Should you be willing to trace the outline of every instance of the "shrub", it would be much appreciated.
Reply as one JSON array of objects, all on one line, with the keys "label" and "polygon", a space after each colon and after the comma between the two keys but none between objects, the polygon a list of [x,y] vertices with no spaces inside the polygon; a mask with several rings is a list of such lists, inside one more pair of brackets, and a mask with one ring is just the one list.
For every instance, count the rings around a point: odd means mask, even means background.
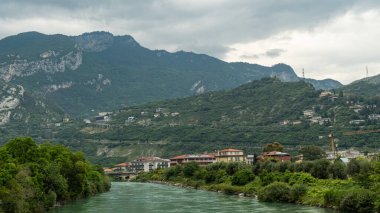
[{"label": "shrub", "polygon": [[327,191],[324,196],[324,206],[329,207],[339,207],[340,204],[345,195],[346,195],[347,191],[345,190],[340,190],[332,189],[328,191]]},{"label": "shrub", "polygon": [[244,169],[245,170],[241,170],[234,174],[231,181],[232,183],[232,185],[236,185],[241,186],[245,185],[250,182],[254,179],[254,176],[252,172],[248,170]]},{"label": "shrub", "polygon": [[269,185],[262,188],[258,193],[258,198],[260,201],[271,202],[289,202],[290,200],[290,195],[289,193],[291,188],[288,184],[281,182],[276,182],[269,184]]},{"label": "shrub", "polygon": [[195,173],[199,167],[197,163],[195,162],[189,162],[191,163],[186,163],[183,167],[183,173],[185,177],[192,177]]},{"label": "shrub", "polygon": [[358,191],[353,191],[347,194],[342,200],[340,204],[340,208],[342,211],[351,212],[365,213],[372,212],[374,208],[374,194],[366,190],[360,190]]},{"label": "shrub", "polygon": [[313,166],[310,172],[313,177],[320,179],[327,179],[329,176],[329,174],[327,169],[330,165],[330,161],[326,159],[322,159],[314,161]]},{"label": "shrub", "polygon": [[292,186],[289,194],[289,201],[292,202],[298,202],[301,198],[302,196],[306,194],[307,190],[306,186],[301,184],[296,184]]}]

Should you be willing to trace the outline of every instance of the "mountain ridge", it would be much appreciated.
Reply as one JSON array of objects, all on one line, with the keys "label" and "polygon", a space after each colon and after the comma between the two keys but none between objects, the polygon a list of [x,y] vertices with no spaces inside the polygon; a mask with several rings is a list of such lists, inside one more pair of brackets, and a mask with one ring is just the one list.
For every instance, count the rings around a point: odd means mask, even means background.
[{"label": "mountain ridge", "polygon": [[[172,53],[165,50],[151,50],[142,46],[130,35],[116,36],[108,32],[98,31],[75,36],[66,36],[61,34],[47,35],[36,32],[23,33],[0,40],[0,78],[8,82],[23,86],[25,90],[34,94],[45,97],[49,102],[55,102],[67,113],[75,116],[89,114],[93,111],[97,112],[159,100],[188,96],[214,90],[230,89],[253,80],[275,76],[285,81],[297,81],[301,80],[290,66],[283,64],[279,64],[269,67],[253,64],[237,62],[229,63],[208,55],[182,51]],[[328,85],[328,89],[340,87],[341,83],[328,80],[328,83],[316,81],[310,82],[318,89],[324,89],[323,85]]]}]

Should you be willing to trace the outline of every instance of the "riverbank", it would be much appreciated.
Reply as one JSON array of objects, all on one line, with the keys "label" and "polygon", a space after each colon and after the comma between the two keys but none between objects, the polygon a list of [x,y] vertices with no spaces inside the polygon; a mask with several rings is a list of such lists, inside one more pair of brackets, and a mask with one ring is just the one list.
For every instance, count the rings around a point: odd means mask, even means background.
[{"label": "riverbank", "polygon": [[[378,162],[354,161],[355,165],[345,165],[340,162],[330,162],[326,160],[313,161],[297,164],[288,162],[284,163],[267,162],[254,165],[239,164],[235,163],[229,164],[222,163],[212,164],[206,167],[201,167],[195,164],[187,164],[170,168],[165,170],[158,170],[147,173],[142,173],[137,176],[136,181],[145,182],[150,182],[175,186],[179,187],[199,189],[210,191],[219,192],[229,195],[234,195],[257,198],[260,201],[282,203],[289,203],[328,208],[349,212],[378,212],[380,204],[380,191]],[[342,174],[338,174],[339,168],[343,167]],[[350,171],[349,177],[343,171]],[[355,167],[357,171],[352,171]]]},{"label": "riverbank", "polygon": [[221,213],[240,212],[271,213],[271,212],[282,213],[292,212],[293,213],[333,213],[333,211],[310,207],[286,204],[278,204],[259,202],[255,199],[233,196],[227,196],[221,193],[215,193],[202,190],[197,190],[184,188],[163,184],[140,183],[132,182],[113,182],[111,190],[107,193],[103,193],[88,199],[84,199],[74,203],[52,211],[57,213],[86,212],[92,212],[113,213],[116,211],[120,212],[141,213],[149,213],[153,212],[158,213],[192,213],[215,212]]}]

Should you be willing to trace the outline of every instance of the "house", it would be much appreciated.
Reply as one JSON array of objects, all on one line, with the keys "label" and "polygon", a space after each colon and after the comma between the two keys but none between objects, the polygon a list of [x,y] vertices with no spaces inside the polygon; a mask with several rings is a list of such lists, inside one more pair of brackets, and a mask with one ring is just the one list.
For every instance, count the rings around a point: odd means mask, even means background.
[{"label": "house", "polygon": [[274,159],[281,162],[287,161],[291,161],[291,157],[290,154],[282,152],[274,151],[270,151],[272,152],[265,152],[263,153],[259,156],[256,158],[260,161],[264,161],[268,159]]},{"label": "house", "polygon": [[292,124],[294,125],[298,125],[302,124],[302,121],[296,120],[297,121],[293,121]]},{"label": "house", "polygon": [[246,158],[246,163],[251,165],[254,164],[255,160],[255,155],[247,155]]},{"label": "house", "polygon": [[314,116],[316,117],[312,117],[310,120],[311,123],[315,124],[319,124],[319,123],[322,118],[321,116]]},{"label": "house", "polygon": [[98,116],[109,116],[113,114],[112,112],[100,112],[99,111]]},{"label": "house", "polygon": [[147,172],[162,168],[166,168],[170,167],[170,160],[168,159],[164,159],[157,157],[140,157],[131,162],[131,168],[136,172]]},{"label": "house", "polygon": [[357,113],[359,113],[364,107],[364,106],[358,104],[348,107]]},{"label": "house", "polygon": [[380,118],[380,114],[371,114],[368,116],[369,120],[379,120]]},{"label": "house", "polygon": [[309,118],[313,117],[315,113],[313,110],[305,110],[304,112],[303,110],[304,117]]},{"label": "house", "polygon": [[215,156],[215,154],[185,154],[187,155],[182,155],[174,157],[170,159],[170,165],[172,166],[185,164],[191,162],[195,162],[199,164],[200,165],[206,165],[217,162],[216,161]]},{"label": "house", "polygon": [[91,121],[88,119],[83,119],[83,122],[86,124],[91,124]]},{"label": "house", "polygon": [[279,124],[279,125],[284,126],[289,124],[291,122],[288,120],[282,120],[284,121],[280,121]]},{"label": "house", "polygon": [[66,123],[70,122],[70,118],[67,116],[65,116],[62,121],[64,122],[62,123]]},{"label": "house", "polygon": [[112,169],[113,172],[131,172],[134,170],[131,167],[130,163],[125,162],[123,163],[122,163],[115,165],[114,166]]},{"label": "house", "polygon": [[324,97],[331,96],[333,93],[329,91],[322,91],[319,96],[320,97]]},{"label": "house", "polygon": [[351,120],[349,123],[349,124],[356,125],[364,124],[365,122],[365,120]]},{"label": "house", "polygon": [[174,112],[170,114],[172,115],[170,116],[174,117],[179,115],[181,113],[175,112]]},{"label": "house", "polygon": [[96,122],[110,122],[111,118],[109,115],[104,115],[102,116],[96,116],[95,118]]},{"label": "house", "polygon": [[229,148],[228,149],[220,150],[217,151],[215,157],[216,158],[216,162],[245,162],[245,156],[243,151],[241,150]]}]

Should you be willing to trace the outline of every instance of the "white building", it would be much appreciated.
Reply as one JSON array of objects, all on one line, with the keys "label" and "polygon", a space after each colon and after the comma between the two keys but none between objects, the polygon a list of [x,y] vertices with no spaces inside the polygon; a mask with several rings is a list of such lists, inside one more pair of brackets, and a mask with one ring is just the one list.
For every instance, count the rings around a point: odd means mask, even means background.
[{"label": "white building", "polygon": [[131,168],[136,172],[147,172],[158,169],[162,168],[166,168],[170,167],[170,160],[168,159],[164,159],[157,157],[140,157],[130,163]]}]

